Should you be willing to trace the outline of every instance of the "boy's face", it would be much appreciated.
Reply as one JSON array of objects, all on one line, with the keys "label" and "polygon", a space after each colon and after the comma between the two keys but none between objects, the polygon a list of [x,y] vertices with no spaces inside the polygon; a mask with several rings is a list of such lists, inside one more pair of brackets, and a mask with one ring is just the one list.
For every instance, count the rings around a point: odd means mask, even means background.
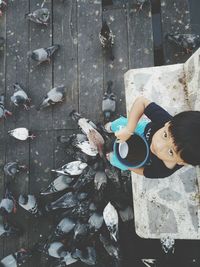
[{"label": "boy's face", "polygon": [[159,159],[165,162],[172,164],[186,165],[187,164],[180,158],[179,153],[176,152],[176,147],[175,145],[168,129],[169,127],[169,122],[168,122],[164,124],[166,125],[165,126],[158,130],[153,136],[150,148],[151,152],[156,155]]}]

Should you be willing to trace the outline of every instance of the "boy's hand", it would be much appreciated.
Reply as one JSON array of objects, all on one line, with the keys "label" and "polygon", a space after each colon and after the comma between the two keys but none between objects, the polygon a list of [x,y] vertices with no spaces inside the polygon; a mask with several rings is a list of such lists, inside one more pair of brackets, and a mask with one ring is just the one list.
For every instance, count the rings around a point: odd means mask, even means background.
[{"label": "boy's hand", "polygon": [[115,135],[118,140],[118,142],[124,142],[130,138],[132,134],[130,130],[126,127],[123,128],[119,130],[120,131],[115,132]]}]

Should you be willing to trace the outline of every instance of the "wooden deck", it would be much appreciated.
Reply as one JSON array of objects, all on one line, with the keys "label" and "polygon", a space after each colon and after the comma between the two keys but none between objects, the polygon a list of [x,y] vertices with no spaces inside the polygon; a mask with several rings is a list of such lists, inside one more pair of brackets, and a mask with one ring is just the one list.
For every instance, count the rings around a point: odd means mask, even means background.
[{"label": "wooden deck", "polygon": [[[45,5],[51,12],[50,26],[41,26],[25,20],[24,15],[40,7],[43,0],[10,0],[0,21],[0,35],[7,39],[4,51],[0,51],[0,93],[5,93],[7,109],[13,111],[14,115],[1,122],[0,133],[0,162],[2,166],[7,162],[16,160],[27,165],[29,170],[28,174],[23,173],[16,177],[12,184],[13,191],[17,197],[21,193],[31,193],[39,196],[40,189],[48,184],[53,179],[51,169],[62,165],[65,161],[65,148],[57,142],[57,136],[64,134],[68,135],[77,130],[77,127],[68,116],[69,112],[74,108],[86,117],[96,122],[104,120],[101,108],[101,104],[103,93],[106,88],[107,81],[112,80],[114,84],[114,91],[117,96],[117,109],[116,116],[125,114],[125,108],[124,73],[131,68],[136,68],[154,66],[153,36],[151,10],[150,3],[145,4],[142,11],[137,12],[132,0],[113,0],[113,5],[101,5],[107,1],[95,0],[48,0]],[[47,234],[59,220],[53,215],[39,219],[35,219],[18,207],[17,213],[13,219],[23,228],[24,232],[19,238],[5,239],[0,239],[0,259],[22,247],[30,247],[38,240],[39,236]],[[124,248],[124,262],[122,266],[145,266],[140,262],[140,258],[147,258],[164,257],[158,240],[145,240],[138,237],[134,231],[134,222],[130,222],[121,228],[121,241]],[[42,96],[52,88],[62,84],[66,85],[67,90],[65,103],[38,112],[33,106],[30,111],[14,109],[10,102],[10,97],[13,93],[12,85],[16,82],[22,84],[32,100],[32,105],[37,105],[41,100]],[[165,33],[177,30],[187,32],[191,31],[187,0],[161,0],[161,16],[163,40]],[[103,55],[98,36],[104,18],[106,19],[115,35],[115,41],[114,52],[115,60],[112,62]],[[31,61],[27,60],[27,52],[41,47],[47,47],[56,43],[61,45],[60,49],[54,56],[51,64],[45,63],[37,67]],[[184,54],[176,47],[163,42],[165,64],[182,63],[191,55]],[[7,131],[18,127],[27,127],[37,136],[34,140],[22,142],[13,139],[7,135]],[[188,241],[184,243],[178,243],[177,256],[182,258],[186,250],[189,254],[189,258],[198,256],[199,242],[192,243]],[[40,267],[49,266],[45,259],[34,258],[22,266]],[[6,178],[0,168],[0,191],[2,195]],[[40,197],[41,205],[45,205],[53,197]],[[111,259],[104,267],[114,266]],[[73,266],[87,266],[83,264],[76,264]]]}]

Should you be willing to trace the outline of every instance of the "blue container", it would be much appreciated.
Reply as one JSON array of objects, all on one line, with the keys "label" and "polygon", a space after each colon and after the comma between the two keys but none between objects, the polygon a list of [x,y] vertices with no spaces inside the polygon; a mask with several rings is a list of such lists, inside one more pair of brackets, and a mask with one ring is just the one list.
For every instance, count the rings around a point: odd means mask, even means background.
[{"label": "blue container", "polygon": [[[127,141],[123,143],[119,143],[115,141],[113,149],[113,152],[110,161],[110,163],[116,167],[120,168],[122,170],[126,170],[130,168],[139,168],[143,166],[148,163],[149,157],[149,146],[144,136],[144,132],[145,128],[149,121],[145,120],[140,120],[138,123],[134,133]],[[128,121],[127,118],[121,117],[113,122],[112,121],[111,128],[113,132],[115,132],[126,126]]]}]

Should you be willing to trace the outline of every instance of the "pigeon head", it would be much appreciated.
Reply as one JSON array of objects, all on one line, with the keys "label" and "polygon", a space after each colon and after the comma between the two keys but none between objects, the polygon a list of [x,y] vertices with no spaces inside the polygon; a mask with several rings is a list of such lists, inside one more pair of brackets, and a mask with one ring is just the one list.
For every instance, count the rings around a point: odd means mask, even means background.
[{"label": "pigeon head", "polygon": [[77,121],[81,118],[83,117],[77,112],[75,111],[77,110],[72,110],[69,115],[74,121]]}]

